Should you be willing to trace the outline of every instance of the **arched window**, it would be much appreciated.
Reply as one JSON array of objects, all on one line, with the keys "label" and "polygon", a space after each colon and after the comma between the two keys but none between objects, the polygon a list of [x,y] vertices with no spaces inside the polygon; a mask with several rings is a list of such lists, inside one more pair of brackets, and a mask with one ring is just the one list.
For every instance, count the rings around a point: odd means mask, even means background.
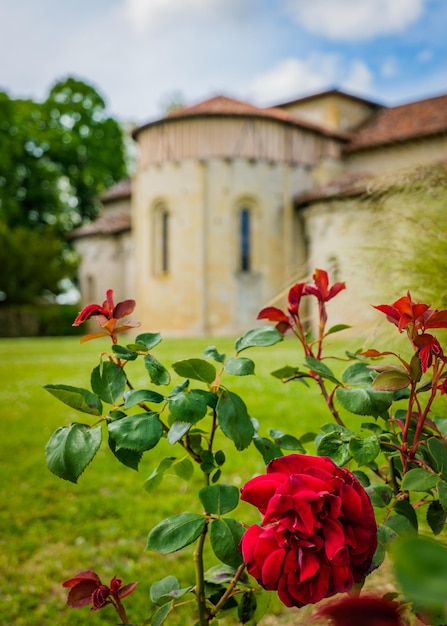
[{"label": "arched window", "polygon": [[240,209],[239,216],[239,268],[241,272],[250,272],[252,269],[252,214],[249,208],[244,207]]},{"label": "arched window", "polygon": [[169,247],[170,231],[170,215],[168,209],[163,205],[159,205],[154,209],[153,232],[153,268],[155,274],[166,274],[169,270],[170,252]]}]

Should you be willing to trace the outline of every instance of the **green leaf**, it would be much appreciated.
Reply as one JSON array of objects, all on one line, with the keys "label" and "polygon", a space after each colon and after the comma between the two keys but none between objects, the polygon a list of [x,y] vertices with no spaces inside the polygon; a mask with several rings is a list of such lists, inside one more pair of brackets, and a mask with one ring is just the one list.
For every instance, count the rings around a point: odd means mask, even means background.
[{"label": "green leaf", "polygon": [[438,492],[439,500],[444,509],[447,510],[447,483],[441,480],[440,479],[437,486]]},{"label": "green leaf", "polygon": [[162,340],[160,333],[144,333],[138,335],[135,339],[136,344],[141,344],[146,347],[147,351],[151,349],[160,343]]},{"label": "green leaf", "polygon": [[319,360],[315,359],[316,358],[310,356],[306,356],[304,360],[307,366],[314,372],[323,378],[331,381],[336,384],[340,384],[340,381],[336,377],[332,370]]},{"label": "green leaf", "polygon": [[150,622],[151,626],[162,626],[168,616],[173,609],[174,605],[173,600],[172,602],[168,602],[159,607],[152,616]]},{"label": "green leaf", "polygon": [[397,391],[405,388],[409,386],[411,382],[410,378],[407,373],[396,370],[393,369],[379,373],[372,383],[372,388],[376,390],[387,391]]},{"label": "green leaf", "polygon": [[446,435],[447,433],[447,418],[443,418],[436,416],[432,418],[435,423],[441,434]]},{"label": "green leaf", "polygon": [[158,413],[147,412],[139,414],[131,415],[108,424],[109,436],[114,440],[117,451],[122,448],[142,452],[149,450],[155,447],[159,441],[163,433],[163,428]]},{"label": "green leaf", "polygon": [[178,361],[171,366],[177,374],[182,377],[205,382],[209,384],[213,383],[216,377],[216,368],[210,363],[202,359],[194,358]]},{"label": "green leaf", "polygon": [[144,358],[144,362],[145,366],[150,378],[151,382],[156,385],[168,385],[170,382],[170,375],[166,368],[154,357],[151,355],[146,355]]},{"label": "green leaf", "polygon": [[377,548],[373,557],[372,567],[375,569],[379,567],[383,562],[385,557],[388,544],[396,538],[396,533],[390,528],[386,526],[381,525],[378,529],[378,543]]},{"label": "green leaf", "polygon": [[153,583],[150,589],[150,598],[152,602],[156,603],[162,598],[167,596],[172,600],[172,592],[180,590],[180,585],[178,580],[175,576],[169,575],[162,579]]},{"label": "green leaf", "polygon": [[388,410],[392,403],[393,399],[393,394],[388,391],[378,391],[374,390],[370,387],[364,388],[354,388],[350,389],[340,388],[336,389],[336,398],[345,409],[355,414],[362,415],[379,416]]},{"label": "green leaf", "polygon": [[432,501],[429,506],[427,512],[427,521],[432,531],[435,535],[439,534],[443,529],[445,525],[447,518],[447,512],[442,506],[439,501]]},{"label": "green leaf", "polygon": [[422,369],[421,360],[416,352],[411,359],[410,364],[410,374],[411,380],[415,382],[419,382],[422,376]]},{"label": "green leaf", "polygon": [[255,594],[253,591],[245,591],[239,601],[238,608],[238,618],[241,624],[246,624],[252,620],[255,614],[257,606],[257,602]]},{"label": "green leaf", "polygon": [[401,515],[407,518],[414,530],[418,531],[418,521],[416,513],[413,507],[409,501],[410,500],[397,500],[394,504],[393,510],[396,514]]},{"label": "green leaf", "polygon": [[91,383],[92,389],[103,401],[113,405],[117,403],[124,393],[126,386],[126,377],[122,368],[112,361],[104,361],[93,369],[91,376]]},{"label": "green leaf", "polygon": [[366,489],[371,501],[372,505],[379,508],[386,508],[392,500],[393,496],[393,492],[389,486],[380,484],[381,485],[372,485]]},{"label": "green leaf", "polygon": [[215,454],[214,460],[218,466],[222,466],[225,462],[226,458],[224,453],[222,450],[218,450]]},{"label": "green leaf", "polygon": [[204,580],[208,583],[218,585],[222,585],[226,583],[231,581],[234,577],[236,573],[236,568],[231,567],[226,565],[217,565],[210,568],[205,572],[204,576]]},{"label": "green leaf", "polygon": [[128,467],[137,471],[142,457],[142,452],[127,449],[123,448],[116,449],[116,443],[113,438],[109,436],[108,439],[108,444],[110,449],[119,462]]},{"label": "green leaf", "polygon": [[215,469],[214,456],[212,452],[208,450],[202,450],[201,453],[201,467],[202,471],[208,474],[212,472]]},{"label": "green leaf", "polygon": [[332,432],[321,437],[317,447],[317,452],[319,456],[329,456],[337,465],[342,466],[351,459],[351,454],[349,450],[349,443],[341,440],[337,432]]},{"label": "green leaf", "polygon": [[86,424],[76,423],[57,429],[48,442],[46,448],[46,460],[49,470],[61,478],[69,481],[75,483],[94,457],[100,446],[102,437],[101,427],[97,426],[92,428]]},{"label": "green leaf", "polygon": [[192,426],[191,422],[179,421],[175,421],[171,426],[167,434],[167,438],[170,444],[173,445],[182,439],[183,436],[189,431]]},{"label": "green leaf", "polygon": [[435,462],[435,466],[434,469],[439,473],[440,473],[443,479],[447,481],[447,447],[443,440],[433,437],[428,439],[427,444],[430,453]]},{"label": "green leaf", "polygon": [[326,335],[334,334],[335,333],[351,328],[351,326],[346,324],[339,324],[332,326],[326,333]]},{"label": "green leaf", "polygon": [[363,362],[356,362],[348,367],[342,374],[342,381],[347,384],[352,386],[359,385],[370,385],[376,376],[375,372],[368,367],[367,363]]},{"label": "green leaf", "polygon": [[370,485],[370,480],[367,474],[360,470],[354,470],[352,473],[357,479],[364,488],[369,487]]},{"label": "green leaf", "polygon": [[397,514],[393,514],[388,517],[384,523],[384,525],[391,529],[398,536],[403,536],[409,533],[416,533],[413,522],[405,515]]},{"label": "green leaf", "polygon": [[136,360],[138,356],[137,352],[134,351],[129,349],[128,347],[124,347],[119,345],[112,345],[112,350],[120,359],[130,361]]},{"label": "green leaf", "polygon": [[141,389],[137,390],[133,390],[125,392],[123,396],[124,398],[124,408],[128,409],[142,402],[146,402],[161,403],[165,399],[164,396],[156,392],[150,390]]},{"label": "green leaf", "polygon": [[375,459],[380,454],[380,445],[379,441],[375,435],[369,436],[371,437],[361,438],[354,437],[350,440],[349,447],[350,453],[360,466],[367,465]]},{"label": "green leaf", "polygon": [[445,623],[447,617],[445,600],[447,596],[447,549],[441,542],[421,536],[407,536],[396,542],[392,553],[396,578],[399,585],[403,592],[406,599],[426,609],[439,609],[443,612],[444,618],[440,623]]},{"label": "green leaf", "polygon": [[284,450],[291,450],[295,451],[297,450],[300,452],[305,453],[305,450],[299,439],[291,435],[285,433],[280,430],[276,429],[271,429],[269,432],[270,435],[280,448]]},{"label": "green leaf", "polygon": [[264,326],[250,330],[238,339],[235,344],[235,349],[237,354],[248,348],[255,347],[266,347],[274,345],[283,340],[283,336],[274,326]]},{"label": "green leaf", "polygon": [[164,519],[151,530],[148,536],[146,549],[153,550],[165,554],[177,551],[194,542],[200,535],[205,527],[206,519],[201,515],[190,513],[183,513]]},{"label": "green leaf", "polygon": [[272,460],[279,457],[283,456],[281,449],[275,442],[269,439],[260,437],[256,434],[253,439],[253,442],[256,448],[261,454],[266,465]]},{"label": "green leaf", "polygon": [[172,416],[177,420],[194,424],[205,416],[208,410],[207,397],[195,392],[194,390],[182,391],[174,395],[170,395],[167,399]]},{"label": "green leaf", "polygon": [[208,346],[204,351],[204,356],[212,358],[217,362],[222,364],[225,360],[225,354],[220,354],[215,346]]},{"label": "green leaf", "polygon": [[279,379],[283,382],[293,379],[298,379],[305,384],[307,384],[305,380],[301,380],[307,378],[311,378],[310,373],[300,371],[298,367],[290,366],[287,365],[271,372],[271,375]]},{"label": "green leaf", "polygon": [[198,491],[198,496],[207,513],[220,516],[231,511],[237,507],[239,500],[239,489],[232,485],[219,484],[221,485],[206,486]]},{"label": "green leaf", "polygon": [[255,364],[251,359],[242,357],[230,357],[226,363],[224,368],[227,373],[238,376],[253,375],[255,372]]},{"label": "green leaf", "polygon": [[402,490],[416,491],[419,492],[429,491],[437,485],[439,479],[437,475],[423,468],[415,468],[408,471],[403,477],[401,485]]},{"label": "green leaf", "polygon": [[165,457],[160,463],[157,468],[154,469],[151,474],[146,480],[144,484],[144,487],[147,492],[150,493],[156,489],[161,483],[163,479],[165,473],[172,465],[176,459],[176,457]]},{"label": "green leaf", "polygon": [[183,457],[185,458],[179,460],[174,463],[173,468],[176,475],[183,480],[188,481],[192,478],[194,471],[194,466],[192,462],[188,457]]},{"label": "green leaf", "polygon": [[81,412],[97,416],[102,415],[102,405],[101,401],[98,397],[88,390],[76,387],[65,385],[53,385],[49,384],[44,387],[51,394],[67,405]]},{"label": "green leaf", "polygon": [[245,530],[241,524],[230,518],[221,518],[212,521],[210,527],[210,540],[213,551],[217,558],[225,564],[235,568],[239,567],[242,563],[242,555],[239,549],[239,545]]},{"label": "green leaf", "polygon": [[216,408],[219,424],[224,434],[233,441],[238,450],[245,449],[250,444],[254,434],[254,427],[248,415],[246,406],[243,400],[237,395],[227,390],[223,390],[219,397]]}]

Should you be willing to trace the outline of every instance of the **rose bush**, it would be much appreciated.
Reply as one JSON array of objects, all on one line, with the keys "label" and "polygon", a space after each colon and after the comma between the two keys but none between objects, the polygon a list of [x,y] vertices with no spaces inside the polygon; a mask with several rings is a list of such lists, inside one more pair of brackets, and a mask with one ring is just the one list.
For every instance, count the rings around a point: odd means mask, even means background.
[{"label": "rose bush", "polygon": [[292,454],[273,460],[267,467],[267,474],[252,478],[242,489],[241,498],[257,507],[263,515],[262,524],[250,526],[242,538],[241,545],[244,561],[250,574],[267,590],[277,590],[281,601],[287,606],[302,607],[338,593],[350,590],[355,582],[361,582],[369,571],[377,545],[377,528],[371,503],[364,489],[352,473],[335,465],[331,458]]},{"label": "rose bush", "polygon": [[[385,597],[340,600],[323,614],[337,625],[360,622],[347,620],[373,603],[377,610],[370,613],[370,626],[397,626],[407,622],[408,611],[432,626],[447,624],[447,547],[418,535],[419,528],[437,535],[444,531],[447,518],[447,420],[444,413],[447,388],[447,357],[438,338],[426,332],[447,329],[447,312],[413,301],[409,293],[392,304],[375,306],[402,334],[405,330],[411,351],[409,358],[388,350],[345,351],[345,357],[326,355],[329,337],[349,327],[343,324],[327,327],[327,303],[346,287],[341,281],[331,285],[326,271],[316,268],[312,283],[298,283],[289,290],[287,311],[267,306],[257,316],[276,325],[253,328],[235,341],[233,354],[228,357],[210,345],[202,358],[179,359],[171,367],[174,377],[152,352],[162,339],[159,333],[141,333],[130,343],[118,345],[118,334],[139,324],[120,321],[135,310],[133,299],[114,304],[112,289],[103,304],[87,305],[74,322],[78,325],[96,316],[101,332],[86,335],[83,340],[109,337],[112,351],[101,351],[99,363],[91,372],[90,389],[62,384],[46,385],[47,391],[90,421],[72,422],[55,430],[46,447],[47,467],[59,477],[75,483],[99,451],[104,434],[111,452],[124,466],[138,471],[143,454],[149,453],[161,443],[172,445],[172,452],[160,459],[143,485],[151,495],[170,472],[186,481],[200,474],[202,484],[190,509],[161,519],[148,533],[146,549],[168,555],[193,547],[194,576],[181,580],[171,574],[151,583],[148,625],[162,626],[174,612],[194,603],[196,625],[213,626],[222,615],[236,617],[241,624],[257,624],[266,610],[265,591],[275,590],[286,607],[302,607],[362,585],[367,574],[382,564],[388,552],[393,562],[399,594],[392,606]],[[288,434],[276,427],[267,431],[265,423],[252,416],[242,397],[230,389],[232,377],[253,376],[256,363],[244,355],[248,349],[275,346],[288,333],[297,339],[304,357],[304,365],[287,365],[271,372],[280,381],[317,385],[332,422],[322,423],[317,413],[317,432]],[[114,608],[123,625],[130,626],[121,600],[135,589],[135,583],[121,587],[121,581],[114,577],[107,586],[89,569],[66,581],[70,607]],[[230,441],[238,452],[250,448],[261,455],[268,471],[249,480],[241,490],[225,480],[227,451]],[[260,509],[262,522],[249,526],[232,514],[238,506],[240,498]],[[128,363],[142,359],[147,379],[139,389],[131,381],[135,371]],[[319,318],[312,331],[308,322],[309,305],[313,306]],[[328,359],[349,363],[343,373],[328,366]],[[309,443],[318,456],[307,455]]]}]

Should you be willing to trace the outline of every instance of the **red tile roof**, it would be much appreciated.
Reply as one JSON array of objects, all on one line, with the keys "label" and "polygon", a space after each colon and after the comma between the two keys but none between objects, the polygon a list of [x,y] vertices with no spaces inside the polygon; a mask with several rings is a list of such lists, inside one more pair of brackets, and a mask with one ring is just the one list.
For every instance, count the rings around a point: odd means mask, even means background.
[{"label": "red tile roof", "polygon": [[109,189],[100,196],[100,199],[103,204],[119,199],[125,198],[129,198],[131,196],[132,188],[130,179],[123,179]]},{"label": "red tile roof", "polygon": [[219,95],[193,105],[184,107],[175,110],[163,118],[146,124],[135,129],[132,134],[135,140],[140,131],[153,125],[167,122],[171,120],[192,117],[222,116],[229,117],[255,117],[275,119],[289,124],[295,126],[306,128],[326,136],[347,140],[348,136],[346,133],[330,130],[308,121],[286,111],[276,107],[270,107],[266,108],[258,107],[249,103],[224,96]]},{"label": "red tile roof", "polygon": [[350,152],[391,143],[410,140],[447,132],[447,94],[390,108],[383,108],[375,114],[352,135],[351,141],[345,149]]},{"label": "red tile roof", "polygon": [[131,215],[126,212],[117,213],[104,210],[97,219],[90,223],[80,227],[71,232],[69,238],[72,239],[77,239],[97,235],[116,235],[131,230]]},{"label": "red tile roof", "polygon": [[340,198],[361,195],[367,191],[368,185],[373,178],[371,174],[363,172],[351,174],[335,180],[326,185],[298,194],[295,198],[295,206],[301,206],[307,203],[329,198]]}]

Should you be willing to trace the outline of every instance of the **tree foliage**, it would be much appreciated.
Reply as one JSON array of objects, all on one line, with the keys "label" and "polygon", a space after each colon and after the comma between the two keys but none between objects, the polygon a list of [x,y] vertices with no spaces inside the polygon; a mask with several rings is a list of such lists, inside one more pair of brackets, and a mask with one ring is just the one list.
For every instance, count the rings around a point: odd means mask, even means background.
[{"label": "tree foliage", "polygon": [[63,290],[61,284],[63,278],[74,278],[77,265],[76,256],[68,250],[63,239],[55,232],[54,228],[47,226],[42,231],[21,226],[10,228],[5,224],[0,224],[0,265],[2,269],[0,273],[0,293],[4,294],[7,304],[30,304],[35,303],[37,298],[49,295],[59,295]]},{"label": "tree foliage", "polygon": [[65,237],[68,232],[97,215],[99,208],[98,195],[127,175],[123,132],[117,121],[107,115],[105,101],[92,86],[73,78],[67,78],[53,86],[44,102],[11,99],[6,93],[0,93],[0,233],[1,240],[0,263],[12,273],[9,277],[4,270],[0,282],[0,290],[8,303],[30,302],[48,292],[58,294],[60,278],[73,276],[74,261]]}]

